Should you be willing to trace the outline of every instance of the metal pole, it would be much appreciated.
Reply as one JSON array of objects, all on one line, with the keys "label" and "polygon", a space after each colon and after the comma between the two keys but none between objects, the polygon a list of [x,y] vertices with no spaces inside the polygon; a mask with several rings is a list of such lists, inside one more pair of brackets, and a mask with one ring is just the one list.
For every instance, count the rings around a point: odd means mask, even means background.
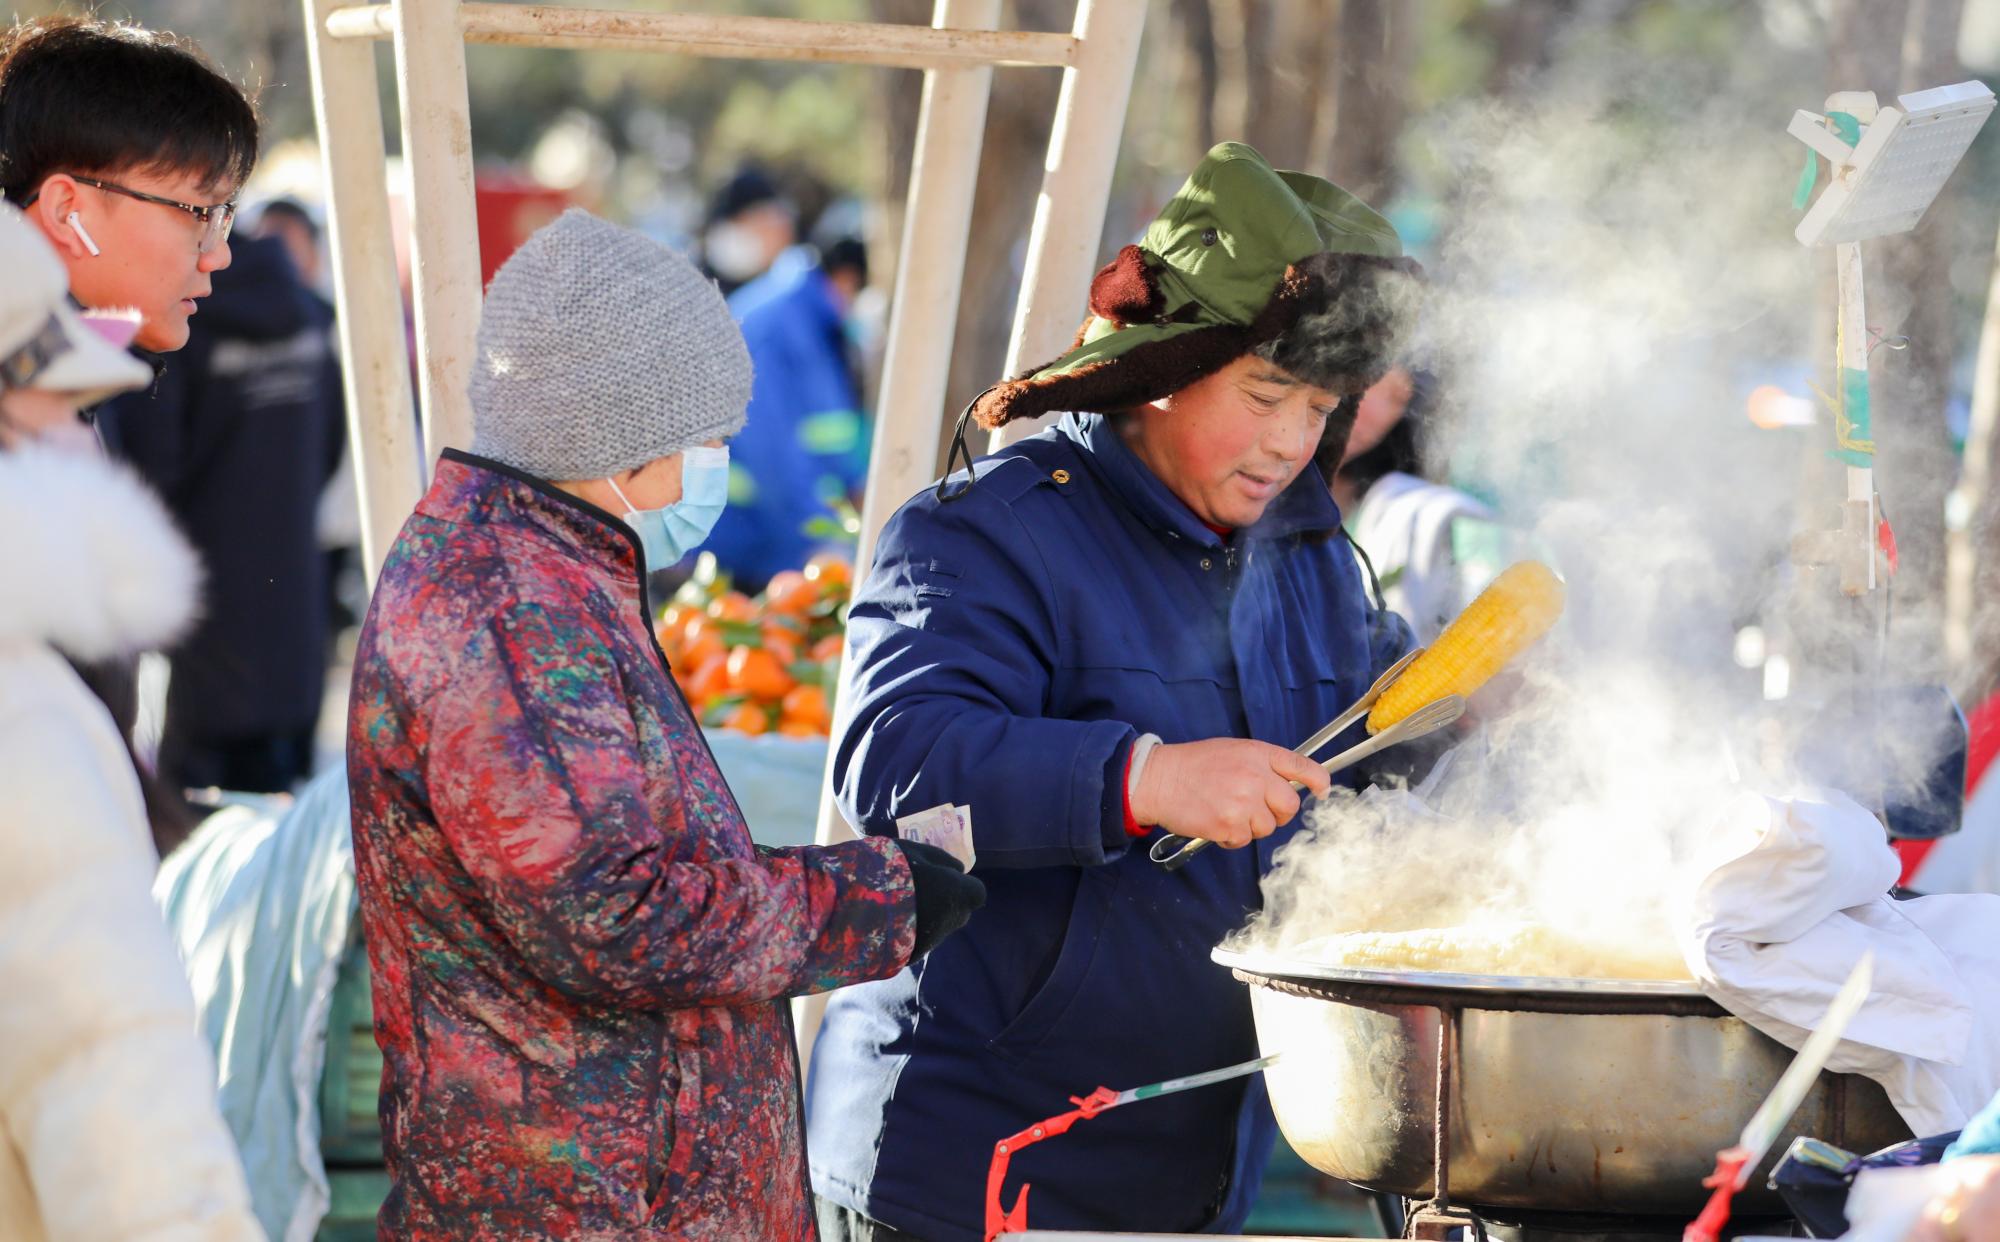
[{"label": "metal pole", "polygon": [[[875,542],[889,515],[934,478],[937,446],[944,419],[944,403],[992,73],[991,66],[926,71],[869,470],[855,568],[857,583],[871,564]],[[934,28],[991,29],[999,20],[1000,0],[936,0]],[[823,785],[816,841],[824,845],[856,836],[833,802],[831,749]],[[803,998],[794,1005],[802,1064],[810,1064],[811,1047],[825,1004],[825,996]],[[833,738],[843,734],[848,675],[844,670],[835,698]]]},{"label": "metal pole", "polygon": [[[1017,307],[1004,373],[1008,375],[1056,357],[1068,347],[1085,312],[1090,281],[1093,277],[1147,6],[1130,0],[1080,0],[1073,30],[1079,46],[1074,65],[1064,71],[1041,190],[1030,234],[1023,287]],[[1035,432],[1045,421],[1012,423],[993,434],[990,447],[996,449]]]},{"label": "metal pole", "polygon": [[395,0],[396,30],[394,37],[404,156],[410,172],[411,246],[425,457],[433,462],[444,447],[469,447],[473,434],[468,394],[481,296],[468,91],[457,0]]},{"label": "metal pole", "polygon": [[[1838,243],[1836,248],[1839,330],[1838,362],[1843,399],[1850,389],[1849,372],[1860,374],[1859,389],[1866,400],[1869,357],[1861,248],[1858,243]],[[1845,525],[1859,527],[1860,548],[1843,559],[1842,586],[1849,595],[1872,592],[1877,588],[1876,559],[1877,520],[1872,466],[1848,465],[1846,469],[1846,507],[1850,517]],[[1872,420],[1864,433],[1872,439]]]},{"label": "metal pole", "polygon": [[373,45],[329,38],[322,22],[337,0],[304,0],[305,23],[325,186],[326,226],[333,273],[349,439],[360,501],[363,563],[371,589],[388,547],[421,494],[422,480],[405,343],[402,297],[395,273],[385,168],[386,156]]},{"label": "metal pole", "polygon": [[[948,374],[992,74],[991,67],[926,71],[905,222],[855,566],[857,581],[872,561],[874,544],[889,515],[934,478],[937,446],[943,423]],[[938,0],[933,24],[940,28],[990,28],[999,18],[1000,0]],[[831,804],[830,787],[823,801],[818,834],[821,842],[853,836]]]}]

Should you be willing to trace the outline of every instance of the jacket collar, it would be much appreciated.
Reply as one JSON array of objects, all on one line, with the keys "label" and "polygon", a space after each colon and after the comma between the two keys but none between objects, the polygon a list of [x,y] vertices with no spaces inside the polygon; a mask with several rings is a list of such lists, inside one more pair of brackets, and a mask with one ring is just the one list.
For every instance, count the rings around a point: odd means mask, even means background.
[{"label": "jacket collar", "polygon": [[437,519],[462,524],[496,524],[531,527],[606,570],[629,579],[637,579],[643,560],[639,538],[623,521],[599,507],[509,465],[449,447],[442,454],[428,493],[417,506],[418,512]]},{"label": "jacket collar", "polygon": [[[1118,433],[1112,419],[1099,413],[1071,413],[1063,414],[1058,433],[1079,444],[1118,496],[1151,527],[1203,546],[1221,547],[1223,541],[1136,456]],[[1250,540],[1272,540],[1303,534],[1332,533],[1340,527],[1340,513],[1316,465],[1309,462],[1296,480],[1270,504],[1256,524],[1239,534]]]},{"label": "jacket collar", "polygon": [[43,642],[82,662],[103,661],[165,646],[185,631],[196,615],[201,569],[194,551],[174,527],[161,502],[131,471],[105,458],[28,446],[0,453],[0,577],[0,642]]}]

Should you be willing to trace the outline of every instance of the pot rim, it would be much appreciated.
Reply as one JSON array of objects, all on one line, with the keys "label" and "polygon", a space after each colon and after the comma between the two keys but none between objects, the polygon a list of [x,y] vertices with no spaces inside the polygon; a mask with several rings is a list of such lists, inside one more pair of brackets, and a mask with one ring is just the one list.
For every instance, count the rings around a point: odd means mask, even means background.
[{"label": "pot rim", "polygon": [[1568,978],[1411,971],[1384,971],[1345,967],[1265,950],[1236,950],[1221,945],[1211,952],[1212,961],[1234,970],[1266,977],[1393,988],[1415,988],[1432,991],[1590,997],[1706,998],[1706,994],[1692,981]]}]

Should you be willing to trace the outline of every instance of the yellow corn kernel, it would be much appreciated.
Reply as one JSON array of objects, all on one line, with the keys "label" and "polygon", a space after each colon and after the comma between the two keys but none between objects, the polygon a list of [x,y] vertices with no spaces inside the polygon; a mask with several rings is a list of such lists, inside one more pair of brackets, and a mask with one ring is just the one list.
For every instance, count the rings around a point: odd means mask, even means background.
[{"label": "yellow corn kernel", "polygon": [[1371,711],[1366,728],[1375,734],[1448,694],[1469,696],[1551,628],[1564,607],[1564,585],[1551,569],[1537,561],[1523,561],[1507,568],[1467,607],[1383,694]]}]

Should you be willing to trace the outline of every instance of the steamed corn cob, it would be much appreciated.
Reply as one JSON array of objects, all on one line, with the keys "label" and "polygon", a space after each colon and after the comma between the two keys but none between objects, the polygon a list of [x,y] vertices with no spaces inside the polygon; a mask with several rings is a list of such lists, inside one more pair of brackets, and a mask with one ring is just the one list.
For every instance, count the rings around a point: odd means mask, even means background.
[{"label": "steamed corn cob", "polygon": [[1470,695],[1553,626],[1564,608],[1564,584],[1545,564],[1526,560],[1507,568],[1467,607],[1382,695],[1369,714],[1367,732],[1375,734],[1448,694]]}]

